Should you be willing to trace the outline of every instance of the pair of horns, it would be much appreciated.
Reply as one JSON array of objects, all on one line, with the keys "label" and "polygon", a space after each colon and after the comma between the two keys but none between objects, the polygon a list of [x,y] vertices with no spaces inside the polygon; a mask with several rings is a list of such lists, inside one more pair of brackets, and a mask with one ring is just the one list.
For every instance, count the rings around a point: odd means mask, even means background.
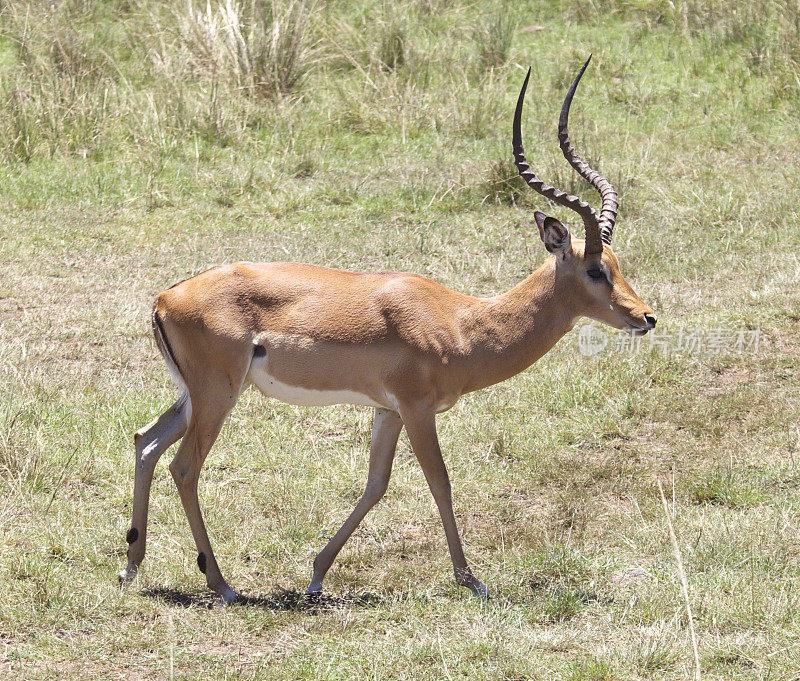
[{"label": "pair of horns", "polygon": [[593,169],[578,156],[570,141],[567,129],[570,106],[578,84],[591,59],[591,54],[569,87],[563,103],[558,124],[559,145],[565,158],[576,171],[601,194],[602,204],[599,218],[589,204],[574,196],[548,185],[537,177],[526,160],[521,135],[521,122],[523,103],[531,71],[529,67],[517,102],[513,125],[513,150],[515,162],[520,174],[533,189],[547,198],[578,213],[584,221],[586,237],[586,255],[602,253],[603,243],[610,245],[618,207],[617,194],[610,182]]}]

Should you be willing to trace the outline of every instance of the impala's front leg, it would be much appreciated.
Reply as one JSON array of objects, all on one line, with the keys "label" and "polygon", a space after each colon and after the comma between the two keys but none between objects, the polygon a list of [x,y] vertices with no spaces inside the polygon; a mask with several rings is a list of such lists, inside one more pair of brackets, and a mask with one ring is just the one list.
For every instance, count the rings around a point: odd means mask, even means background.
[{"label": "impala's front leg", "polygon": [[415,407],[401,409],[401,414],[414,452],[422,468],[441,516],[456,579],[459,585],[469,588],[476,597],[487,599],[489,595],[485,585],[474,577],[466,562],[452,507],[451,486],[438,441],[435,422],[435,413],[432,409]]},{"label": "impala's front leg", "polygon": [[315,558],[312,579],[306,591],[307,595],[317,594],[321,592],[324,577],[343,546],[370,509],[383,497],[387,489],[398,439],[403,423],[398,414],[389,410],[378,408],[375,412],[372,434],[368,477],[364,493],[349,517],[335,535]]}]

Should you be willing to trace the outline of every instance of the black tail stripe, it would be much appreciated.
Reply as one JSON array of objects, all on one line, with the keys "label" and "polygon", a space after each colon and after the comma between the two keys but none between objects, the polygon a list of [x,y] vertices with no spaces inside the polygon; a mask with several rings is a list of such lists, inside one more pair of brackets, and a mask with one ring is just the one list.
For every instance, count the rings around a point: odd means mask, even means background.
[{"label": "black tail stripe", "polygon": [[161,320],[156,309],[154,309],[152,317],[155,325],[158,327],[158,334],[163,342],[166,350],[179,373],[183,376],[180,366],[172,349],[166,334]]}]

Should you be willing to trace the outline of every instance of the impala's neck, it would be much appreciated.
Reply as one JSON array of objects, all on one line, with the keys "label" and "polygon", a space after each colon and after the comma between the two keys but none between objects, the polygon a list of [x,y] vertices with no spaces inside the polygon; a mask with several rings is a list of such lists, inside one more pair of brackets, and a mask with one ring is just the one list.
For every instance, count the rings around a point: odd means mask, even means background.
[{"label": "impala's neck", "polygon": [[555,260],[551,258],[520,284],[508,292],[488,300],[471,318],[462,332],[469,341],[470,371],[465,392],[478,389],[504,380],[522,371],[550,350],[561,337],[570,330],[579,316],[573,293],[557,276]]}]

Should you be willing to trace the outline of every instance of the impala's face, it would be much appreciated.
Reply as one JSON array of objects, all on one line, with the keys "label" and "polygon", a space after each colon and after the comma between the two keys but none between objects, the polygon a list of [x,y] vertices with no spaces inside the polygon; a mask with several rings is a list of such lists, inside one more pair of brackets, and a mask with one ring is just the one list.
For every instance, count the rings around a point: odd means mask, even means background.
[{"label": "impala's face", "polygon": [[568,230],[557,220],[537,213],[537,224],[546,247],[555,257],[557,277],[568,282],[568,290],[574,292],[574,301],[578,314],[607,324],[615,328],[625,330],[635,335],[642,335],[655,327],[656,317],[652,309],[642,301],[621,274],[617,258],[609,246],[605,246],[602,254],[586,256],[584,252],[585,243],[581,240],[572,240]]},{"label": "impala's face", "polygon": [[617,258],[609,246],[605,246],[602,255],[584,257],[584,242],[576,241],[572,246],[571,264],[572,274],[577,286],[582,289],[585,306],[584,316],[606,323],[615,328],[626,330],[635,335],[642,335],[655,327],[656,317],[652,309],[643,302],[621,274]]}]

